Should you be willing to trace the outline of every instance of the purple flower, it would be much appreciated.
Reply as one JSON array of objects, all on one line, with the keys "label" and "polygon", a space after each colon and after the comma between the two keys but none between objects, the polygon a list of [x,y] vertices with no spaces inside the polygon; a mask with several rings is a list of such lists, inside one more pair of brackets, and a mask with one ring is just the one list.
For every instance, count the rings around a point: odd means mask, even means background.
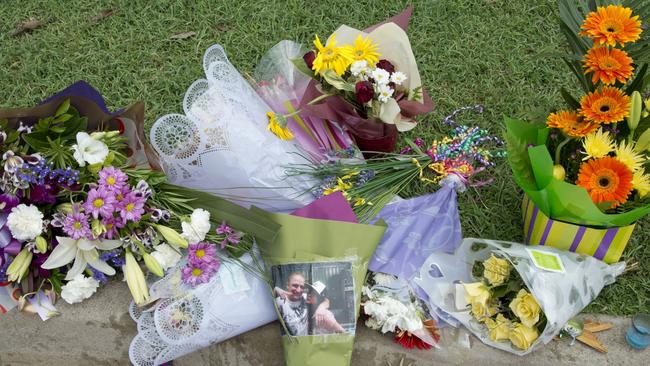
[{"label": "purple flower", "polygon": [[67,215],[64,222],[63,230],[67,235],[73,239],[77,239],[90,237],[91,233],[87,216],[83,213],[76,212]]},{"label": "purple flower", "polygon": [[218,235],[225,235],[225,239],[220,242],[221,249],[225,248],[229,244],[238,244],[242,237],[242,234],[237,232],[229,226],[228,226],[224,220],[221,225],[215,230]]},{"label": "purple flower", "polygon": [[131,221],[136,222],[140,220],[141,216],[144,212],[144,207],[145,199],[137,196],[134,192],[129,192],[122,200],[119,205],[120,211],[120,215],[124,223]]},{"label": "purple flower", "polygon": [[372,100],[374,96],[374,89],[372,84],[368,81],[362,81],[355,84],[355,96],[358,103],[363,104],[368,102]]},{"label": "purple flower", "polygon": [[103,235],[104,238],[109,239],[119,238],[118,232],[118,228],[125,227],[122,221],[117,219],[112,216],[109,217],[104,217],[101,222],[102,226],[103,224],[106,229],[106,231]]},{"label": "purple flower", "polygon": [[110,166],[102,169],[99,173],[99,184],[108,190],[115,192],[122,192],[125,186],[128,179],[128,176],[119,169]]},{"label": "purple flower", "polygon": [[29,201],[36,204],[52,204],[56,203],[56,196],[58,192],[58,188],[57,187],[47,183],[40,185],[36,185],[31,188],[29,194]]},{"label": "purple flower", "polygon": [[221,263],[217,261],[211,262],[206,262],[202,261],[197,263],[189,263],[183,268],[181,272],[182,281],[190,286],[195,287],[200,284],[208,282],[211,278],[217,271]]},{"label": "purple flower", "polygon": [[152,191],[147,182],[143,180],[140,180],[133,191],[138,197],[142,197],[146,200],[151,196],[152,192]]},{"label": "purple flower", "polygon": [[89,265],[88,267],[92,273],[92,277],[99,282],[103,284],[105,284],[108,280],[105,274],[100,271],[96,270],[96,269]]},{"label": "purple flower", "polygon": [[194,244],[190,244],[188,248],[188,261],[192,263],[205,262],[210,262],[217,261],[216,256],[216,246],[210,243],[201,242]]},{"label": "purple flower", "polygon": [[20,203],[20,199],[18,196],[6,193],[2,193],[4,194],[0,194],[0,211],[5,212],[10,212],[12,208],[17,207]]},{"label": "purple flower", "polygon": [[231,227],[227,225],[225,221],[222,221],[221,225],[217,228],[216,229],[216,233],[219,235],[228,234],[232,234],[234,231]]},{"label": "purple flower", "polygon": [[114,193],[102,187],[98,189],[91,189],[89,193],[86,201],[83,206],[86,212],[90,214],[97,219],[100,215],[103,217],[112,217],[115,210],[116,199]]}]

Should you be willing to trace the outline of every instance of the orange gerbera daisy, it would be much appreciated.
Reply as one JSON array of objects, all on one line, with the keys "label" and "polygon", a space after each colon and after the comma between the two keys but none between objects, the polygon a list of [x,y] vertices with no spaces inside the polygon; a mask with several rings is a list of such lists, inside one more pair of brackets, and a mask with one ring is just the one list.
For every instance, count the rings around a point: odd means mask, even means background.
[{"label": "orange gerbera daisy", "polygon": [[604,157],[604,158],[589,160],[581,165],[576,184],[586,189],[594,203],[608,202],[612,202],[610,208],[614,208],[621,204],[626,202],[628,197],[633,189],[633,173],[627,166],[612,157]]},{"label": "orange gerbera daisy", "polygon": [[591,37],[595,44],[615,46],[618,42],[622,45],[627,42],[632,42],[638,40],[642,31],[641,26],[641,22],[638,16],[632,17],[632,9],[618,5],[610,5],[606,7],[598,7],[597,11],[589,13],[581,27],[583,30],[580,35]]},{"label": "orange gerbera daisy", "polygon": [[582,137],[598,129],[599,125],[585,120],[574,111],[568,111],[562,110],[555,113],[551,113],[548,117],[546,122],[548,127],[561,129],[566,135],[573,137]]},{"label": "orange gerbera daisy", "polygon": [[620,89],[611,86],[607,86],[586,95],[581,99],[579,113],[587,120],[594,123],[602,123],[606,124],[618,122],[629,115],[630,101],[630,97],[624,94]]},{"label": "orange gerbera daisy", "polygon": [[597,46],[590,49],[585,56],[584,62],[585,74],[593,72],[592,79],[593,83],[600,81],[605,84],[612,84],[618,81],[624,84],[633,74],[632,58],[624,51],[615,48],[611,49],[607,47],[599,47]]}]

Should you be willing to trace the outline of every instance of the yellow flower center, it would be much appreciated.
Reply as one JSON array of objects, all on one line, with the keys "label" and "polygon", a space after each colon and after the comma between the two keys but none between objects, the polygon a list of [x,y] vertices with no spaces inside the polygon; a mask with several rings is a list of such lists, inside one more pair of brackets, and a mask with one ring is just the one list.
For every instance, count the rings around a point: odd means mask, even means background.
[{"label": "yellow flower center", "polygon": [[335,54],[334,51],[330,48],[326,48],[323,54],[324,58],[328,59],[332,58]]},{"label": "yellow flower center", "polygon": [[358,57],[362,57],[364,54],[365,53],[361,50],[357,50],[355,54]]},{"label": "yellow flower center", "polygon": [[618,69],[621,67],[617,60],[612,57],[605,57],[607,58],[603,58],[599,64],[600,68],[605,70]]},{"label": "yellow flower center", "polygon": [[74,222],[73,227],[78,230],[79,229],[80,229],[82,225],[81,224],[79,221],[75,221],[77,222]]},{"label": "yellow flower center", "polygon": [[114,185],[116,182],[116,180],[114,176],[110,176],[106,179],[106,183],[109,185]]},{"label": "yellow flower center", "polygon": [[621,27],[621,25],[619,22],[612,20],[604,22],[603,21],[602,28],[603,32],[611,33],[615,33],[619,31]]},{"label": "yellow flower center", "polygon": [[109,230],[113,228],[113,224],[112,223],[108,223],[104,225],[106,226],[105,227]]},{"label": "yellow flower center", "polygon": [[201,258],[205,255],[205,251],[202,249],[200,249],[196,251],[195,255],[197,258]]},{"label": "yellow flower center", "polygon": [[100,198],[93,200],[93,205],[95,208],[99,208],[103,206],[104,202],[104,200]]},{"label": "yellow flower center", "polygon": [[131,212],[134,208],[134,204],[132,203],[128,203],[125,208],[127,212]]},{"label": "yellow flower center", "polygon": [[194,268],[192,271],[192,275],[195,277],[197,277],[201,275],[202,274],[202,270],[198,268]]}]

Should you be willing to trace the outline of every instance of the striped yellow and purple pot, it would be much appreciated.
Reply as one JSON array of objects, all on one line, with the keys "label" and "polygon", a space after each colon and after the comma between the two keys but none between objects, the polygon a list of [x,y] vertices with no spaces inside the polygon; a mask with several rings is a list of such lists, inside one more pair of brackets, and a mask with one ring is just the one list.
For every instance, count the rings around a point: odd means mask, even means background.
[{"label": "striped yellow and purple pot", "polygon": [[560,249],[592,256],[607,263],[614,263],[619,260],[634,230],[635,224],[622,227],[617,227],[602,229],[585,226],[576,225],[560,221],[553,220],[546,216],[525,194],[522,206],[522,213],[524,221],[524,230],[525,242],[530,245],[546,245]]}]

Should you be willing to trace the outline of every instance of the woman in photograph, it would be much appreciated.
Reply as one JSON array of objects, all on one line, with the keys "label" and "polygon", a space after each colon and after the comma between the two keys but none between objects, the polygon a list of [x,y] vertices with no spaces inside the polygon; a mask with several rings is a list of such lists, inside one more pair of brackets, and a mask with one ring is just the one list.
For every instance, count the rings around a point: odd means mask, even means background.
[{"label": "woman in photograph", "polygon": [[310,335],[316,335],[338,333],[343,333],[347,331],[339,324],[334,315],[329,309],[330,303],[326,296],[326,285],[318,280],[312,284],[305,283],[308,290],[307,303],[310,307],[310,314],[314,314],[309,320]]}]

